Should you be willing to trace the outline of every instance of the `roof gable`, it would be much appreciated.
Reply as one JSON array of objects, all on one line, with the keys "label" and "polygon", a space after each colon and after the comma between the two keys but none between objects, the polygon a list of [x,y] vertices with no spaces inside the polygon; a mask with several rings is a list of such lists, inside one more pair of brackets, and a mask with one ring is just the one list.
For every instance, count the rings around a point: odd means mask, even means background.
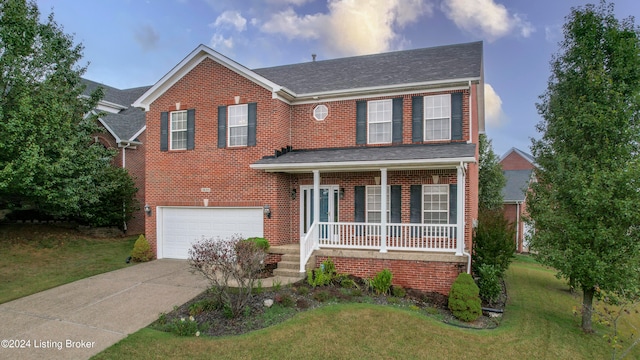
[{"label": "roof gable", "polygon": [[208,58],[220,64],[263,87],[275,93],[282,90],[282,86],[278,85],[214,50],[204,45],[200,45],[194,50],[155,84],[140,96],[133,104],[133,106],[143,108],[148,112],[150,104],[158,98],[179,80],[204,60]]},{"label": "roof gable", "polygon": [[501,163],[510,156],[513,155],[521,158],[532,165],[533,167],[537,167],[537,165],[533,156],[518,149],[514,147],[511,148],[511,149],[504,154],[502,156],[499,161]]}]

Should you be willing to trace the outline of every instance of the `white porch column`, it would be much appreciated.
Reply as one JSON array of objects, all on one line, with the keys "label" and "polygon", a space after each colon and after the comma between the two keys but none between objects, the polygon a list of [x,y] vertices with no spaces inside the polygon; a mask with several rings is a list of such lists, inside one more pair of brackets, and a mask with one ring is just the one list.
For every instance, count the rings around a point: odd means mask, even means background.
[{"label": "white porch column", "polygon": [[381,175],[381,179],[380,183],[381,187],[381,233],[380,238],[381,244],[380,253],[387,253],[386,241],[387,243],[387,201],[386,203],[387,195],[387,168],[380,168]]},{"label": "white porch column", "polygon": [[465,170],[462,162],[457,168],[457,220],[457,243],[456,256],[462,256],[464,251],[465,241],[465,211],[466,213],[465,204]]},{"label": "white porch column", "polygon": [[[320,217],[320,175],[319,170],[313,170],[313,206],[314,222],[316,225],[316,234],[320,234],[321,232],[319,227]],[[319,241],[318,236],[314,239],[315,249],[318,250],[319,248]]]}]

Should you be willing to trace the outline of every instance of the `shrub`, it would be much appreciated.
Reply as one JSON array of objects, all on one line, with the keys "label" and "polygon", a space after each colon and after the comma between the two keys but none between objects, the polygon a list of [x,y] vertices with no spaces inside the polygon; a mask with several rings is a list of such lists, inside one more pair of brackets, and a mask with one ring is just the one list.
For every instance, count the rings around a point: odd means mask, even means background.
[{"label": "shrub", "polygon": [[277,294],[274,298],[275,302],[279,304],[284,307],[292,307],[296,304],[292,296],[286,293],[284,294]]},{"label": "shrub", "polygon": [[479,290],[479,294],[481,298],[491,304],[496,301],[499,297],[502,290],[500,281],[499,270],[496,266],[488,264],[482,264],[478,269],[478,273],[479,279],[478,284]]},{"label": "shrub", "polygon": [[374,290],[376,294],[380,295],[381,294],[388,294],[390,290],[392,282],[393,275],[389,269],[384,269],[377,273],[369,282],[369,286]]},{"label": "shrub", "polygon": [[487,210],[479,213],[478,220],[478,226],[474,232],[473,247],[473,270],[474,274],[478,275],[479,267],[484,264],[495,265],[499,271],[499,277],[502,277],[509,266],[514,257],[515,247],[515,234],[513,225],[509,223],[500,210],[491,211]]},{"label": "shrub", "polygon": [[461,273],[452,284],[449,294],[448,306],[455,317],[463,321],[468,322],[476,320],[481,314],[481,301],[479,295],[479,290],[472,277],[466,273]]},{"label": "shrub", "polygon": [[393,296],[400,298],[402,298],[406,296],[406,290],[401,286],[393,286],[392,291]]},{"label": "shrub", "polygon": [[314,287],[319,286],[324,286],[328,285],[333,281],[336,276],[336,269],[334,263],[329,259],[324,260],[318,269],[310,270],[307,271],[307,280],[308,284]]},{"label": "shrub", "polygon": [[152,260],[154,257],[154,255],[150,245],[146,239],[144,235],[140,235],[134,244],[134,246],[131,255],[132,260],[136,262],[146,262]]},{"label": "shrub", "polygon": [[205,332],[209,328],[208,324],[199,325],[197,321],[191,316],[188,318],[176,318],[172,321],[164,325],[164,330],[175,334],[181,336],[200,336],[200,332]]},{"label": "shrub", "polygon": [[254,242],[258,248],[260,248],[266,252],[270,249],[270,245],[267,239],[260,237],[250,237],[252,238],[248,238],[244,241],[247,241]]},{"label": "shrub", "polygon": [[[242,241],[243,239],[237,236],[226,239],[203,238],[189,249],[189,263],[193,271],[199,272],[207,278],[225,306],[224,310],[226,315],[233,317],[241,315],[244,308],[249,302],[253,295],[253,290],[267,254],[252,241]],[[230,292],[229,285],[232,280],[236,289]]]}]

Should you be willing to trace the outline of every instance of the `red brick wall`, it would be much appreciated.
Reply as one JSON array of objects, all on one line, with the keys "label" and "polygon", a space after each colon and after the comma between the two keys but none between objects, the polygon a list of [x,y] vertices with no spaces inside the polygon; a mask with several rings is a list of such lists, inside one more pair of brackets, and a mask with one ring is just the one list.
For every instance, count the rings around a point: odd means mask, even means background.
[{"label": "red brick wall", "polygon": [[[513,204],[504,204],[504,215],[507,220],[516,227],[515,229],[516,233],[514,235],[514,246],[518,252],[523,252],[524,228],[523,216],[527,215],[526,214],[526,203],[519,205]],[[519,210],[519,217],[518,214],[518,208]]]},{"label": "red brick wall", "polygon": [[[293,123],[292,134],[292,145],[294,149],[304,149],[346,147],[356,146],[356,105],[357,99],[299,105],[292,107],[292,119]],[[439,92],[419,93],[401,96],[403,100],[403,144],[412,144],[412,97],[417,96],[445,94],[459,91],[443,91]],[[469,90],[463,90],[463,141],[467,141],[469,137]],[[313,108],[319,104],[324,104],[329,108],[327,118],[321,121],[316,120],[313,116]],[[366,101],[397,98],[400,96],[382,97],[361,99]],[[440,143],[449,141],[423,142],[426,143]],[[392,144],[381,144],[380,146],[387,146]]]},{"label": "red brick wall", "polygon": [[[333,257],[332,255],[331,260],[336,266],[336,270],[341,273],[346,273],[363,278],[371,278],[384,269],[389,269],[393,275],[393,285],[398,285],[407,288],[415,289],[428,292],[436,292],[447,295],[454,280],[460,273],[465,271],[466,263],[431,262],[400,260],[361,258]],[[316,256],[316,264],[320,264],[328,258],[321,256]]]},{"label": "red brick wall", "polygon": [[[283,238],[287,240],[289,232],[289,176],[285,174],[272,174],[250,169],[248,165],[267,155],[273,155],[274,149],[289,145],[289,109],[279,100],[272,99],[271,92],[207,58],[194,68],[151,104],[147,114],[146,201],[152,208],[164,205],[177,205],[202,206],[203,199],[209,199],[209,206],[257,206],[270,205],[273,215],[271,219],[264,218],[265,236],[272,245],[278,245]],[[257,146],[219,149],[217,145],[217,130],[218,106],[234,104],[234,96],[240,96],[240,104],[257,102]],[[160,136],[160,112],[175,110],[178,101],[183,109],[195,109],[195,150],[159,152]],[[156,241],[156,221],[155,216],[146,217],[147,238],[155,249]],[[210,188],[211,192],[201,192],[201,188]],[[270,191],[256,191],[257,187]]]},{"label": "red brick wall", "polygon": [[513,151],[508,155],[500,162],[502,166],[503,170],[530,170],[535,167],[530,162],[515,151]]}]

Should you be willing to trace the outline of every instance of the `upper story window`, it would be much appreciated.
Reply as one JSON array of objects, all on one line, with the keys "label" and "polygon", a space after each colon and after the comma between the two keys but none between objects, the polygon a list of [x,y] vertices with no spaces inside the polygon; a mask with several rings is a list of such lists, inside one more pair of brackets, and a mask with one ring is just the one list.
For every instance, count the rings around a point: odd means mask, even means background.
[{"label": "upper story window", "polygon": [[325,119],[328,115],[328,108],[325,104],[320,104],[315,107],[313,111],[313,115],[316,120],[320,121]]},{"label": "upper story window", "polygon": [[241,105],[233,105],[228,107],[228,143],[230,147],[239,146],[247,146],[248,126],[248,107],[246,103]]},{"label": "upper story window", "polygon": [[447,140],[451,139],[451,94],[446,94],[442,95],[424,96],[424,141],[443,140]]},{"label": "upper story window", "polygon": [[[366,222],[375,223],[381,223],[381,186],[366,186]],[[387,222],[391,222],[391,187],[387,185]]]},{"label": "upper story window", "polygon": [[170,131],[170,138],[171,150],[187,150],[187,111],[177,111],[171,112]]},{"label": "upper story window", "polygon": [[428,224],[448,224],[449,220],[449,184],[440,184],[438,185],[423,185],[423,213],[422,222]]},{"label": "upper story window", "polygon": [[368,126],[368,144],[377,144],[392,143],[392,102],[391,98],[386,100],[369,101],[367,104]]}]

